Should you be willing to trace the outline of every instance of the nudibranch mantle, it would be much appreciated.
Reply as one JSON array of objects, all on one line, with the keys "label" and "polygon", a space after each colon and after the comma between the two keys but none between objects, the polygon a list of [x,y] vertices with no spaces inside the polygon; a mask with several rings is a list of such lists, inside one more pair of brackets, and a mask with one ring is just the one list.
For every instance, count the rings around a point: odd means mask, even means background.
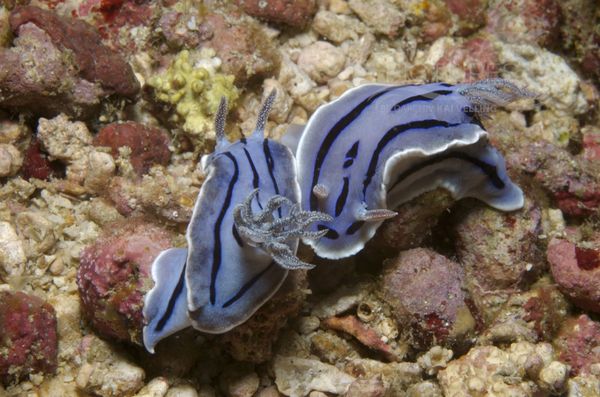
[{"label": "nudibranch mantle", "polygon": [[505,104],[528,93],[503,80],[489,80],[471,84],[451,85],[443,83],[401,86],[370,84],[351,89],[336,100],[320,107],[310,119],[300,139],[297,150],[297,161],[304,210],[324,212],[334,217],[333,221],[319,223],[313,228],[328,232],[319,240],[305,240],[319,256],[334,259],[349,256],[361,250],[384,220],[396,214],[390,210],[427,191],[440,187],[446,188],[456,198],[475,197],[500,210],[507,211],[519,209],[523,204],[523,193],[507,176],[502,156],[487,143],[487,134],[477,117],[492,107]]}]

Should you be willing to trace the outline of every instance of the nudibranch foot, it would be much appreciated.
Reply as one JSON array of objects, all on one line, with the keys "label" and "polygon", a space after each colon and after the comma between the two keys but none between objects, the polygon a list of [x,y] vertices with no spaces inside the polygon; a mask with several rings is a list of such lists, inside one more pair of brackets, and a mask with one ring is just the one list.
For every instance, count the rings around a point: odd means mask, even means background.
[{"label": "nudibranch foot", "polygon": [[154,353],[154,346],[162,339],[180,330],[190,326],[191,322],[188,316],[186,299],[187,293],[184,277],[184,272],[187,255],[187,248],[172,248],[161,252],[155,260],[152,267],[152,277],[155,285],[146,295],[144,303],[143,314],[147,322],[143,330],[143,339],[144,345],[149,352]]},{"label": "nudibranch foot", "polygon": [[[264,207],[264,209],[255,215],[252,209],[252,202],[258,197],[259,189],[254,189],[243,202],[235,207],[233,215],[235,226],[240,237],[253,247],[259,247],[269,254],[278,265],[288,270],[303,269],[310,269],[315,266],[302,261],[296,257],[294,245],[288,242],[298,238],[311,239],[317,239],[323,236],[328,231],[313,231],[307,230],[312,223],[331,221],[332,217],[326,214],[315,211],[303,211],[299,203],[294,203],[286,197],[276,195],[270,198]],[[284,205],[289,207],[288,215],[277,219],[273,213]]]}]

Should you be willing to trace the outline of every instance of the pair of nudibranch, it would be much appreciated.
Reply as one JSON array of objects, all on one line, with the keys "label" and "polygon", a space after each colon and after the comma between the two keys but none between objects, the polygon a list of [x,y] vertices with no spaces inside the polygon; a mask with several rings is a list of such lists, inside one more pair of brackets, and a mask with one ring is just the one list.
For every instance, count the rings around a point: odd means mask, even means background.
[{"label": "pair of nudibranch", "polygon": [[348,91],[338,99],[319,108],[303,130],[294,152],[284,144],[265,138],[264,129],[276,93],[271,93],[260,111],[255,131],[249,136],[232,143],[225,138],[226,101],[221,102],[215,122],[217,142],[215,152],[203,159],[203,169],[208,175],[200,191],[187,232],[188,248],[173,248],[162,252],[153,263],[152,274],[155,285],[145,298],[144,315],[147,323],[143,333],[144,344],[150,352],[159,340],[188,326],[210,333],[222,333],[244,322],[277,291],[289,270],[313,267],[295,257],[300,238],[320,256],[333,259],[349,256],[361,250],[384,220],[396,215],[393,208],[437,187],[446,188],[455,198],[474,197],[497,209],[507,211],[519,209],[523,204],[523,193],[507,176],[503,158],[490,144],[478,117],[489,109],[530,94],[506,81],[497,79],[469,84],[452,85],[441,83],[401,86],[369,84]]}]

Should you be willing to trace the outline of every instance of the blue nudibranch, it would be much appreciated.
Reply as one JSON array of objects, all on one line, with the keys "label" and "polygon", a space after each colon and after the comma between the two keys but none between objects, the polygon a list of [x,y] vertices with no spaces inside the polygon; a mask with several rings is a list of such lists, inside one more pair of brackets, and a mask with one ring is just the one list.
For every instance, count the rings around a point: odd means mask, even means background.
[{"label": "blue nudibranch", "polygon": [[350,90],[336,100],[319,108],[310,119],[296,148],[303,209],[324,212],[334,217],[333,221],[316,224],[314,230],[324,230],[328,233],[317,241],[306,241],[319,256],[333,259],[349,256],[361,250],[384,220],[397,215],[391,209],[437,187],[444,187],[457,199],[464,197],[475,197],[500,210],[507,211],[521,208],[523,204],[523,193],[507,176],[502,156],[487,143],[487,135],[478,119],[478,114],[485,112],[486,107],[505,104],[528,93],[503,80],[489,80],[471,84],[452,85],[441,83],[420,85],[394,86],[375,84],[364,85]]},{"label": "blue nudibranch", "polygon": [[260,113],[254,133],[233,143],[226,141],[224,129],[227,106],[223,99],[217,113],[216,122],[217,145],[214,153],[203,159],[203,169],[208,176],[200,190],[187,231],[188,249],[173,248],[162,252],[153,263],[152,274],[156,285],[145,297],[144,316],[147,322],[143,334],[145,346],[150,352],[159,340],[190,325],[199,330],[210,333],[223,333],[245,321],[266,301],[275,293],[287,275],[288,269],[311,268],[310,264],[300,261],[295,255],[300,238],[319,238],[325,233],[306,231],[311,222],[332,220],[328,215],[302,211],[299,203],[300,193],[293,154],[286,146],[264,137],[264,127],[275,96],[274,91],[266,101]]},{"label": "blue nudibranch", "polygon": [[500,210],[509,211],[523,207],[523,193],[507,176],[502,156],[490,144],[478,117],[491,107],[505,104],[528,93],[500,79],[453,86],[442,83],[402,86],[371,84],[352,89],[333,102],[319,108],[309,120],[296,149],[297,161],[286,145],[264,138],[264,127],[275,93],[271,94],[262,107],[254,134],[233,143],[226,141],[224,133],[226,103],[222,100],[216,119],[217,148],[202,164],[208,176],[201,188],[187,232],[188,248],[172,248],[161,253],[154,262],[151,272],[156,285],[146,296],[144,308],[144,344],[150,352],[159,340],[187,326],[209,333],[222,333],[244,322],[277,291],[290,269],[313,267],[295,256],[300,237],[321,257],[340,258],[359,252],[385,219],[395,216],[397,206],[438,187],[446,188],[456,198],[475,197]]}]

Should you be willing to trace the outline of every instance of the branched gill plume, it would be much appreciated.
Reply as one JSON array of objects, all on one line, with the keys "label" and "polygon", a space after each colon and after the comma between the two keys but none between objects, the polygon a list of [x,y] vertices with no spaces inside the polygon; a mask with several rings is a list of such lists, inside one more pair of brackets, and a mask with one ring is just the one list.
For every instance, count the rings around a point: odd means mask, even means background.
[{"label": "branched gill plume", "polygon": [[[286,197],[278,195],[271,197],[261,212],[254,214],[251,207],[252,200],[257,196],[259,189],[254,189],[243,202],[234,208],[234,220],[237,231],[248,244],[258,247],[269,253],[277,264],[287,269],[310,269],[315,266],[302,261],[294,254],[294,248],[290,245],[289,240],[295,238],[317,239],[323,236],[328,230],[314,232],[307,230],[310,225],[315,222],[326,222],[331,221],[332,217],[324,213],[315,211],[303,211],[300,204],[295,204]],[[274,217],[273,212],[284,205],[290,208],[288,216],[280,218]]]}]

